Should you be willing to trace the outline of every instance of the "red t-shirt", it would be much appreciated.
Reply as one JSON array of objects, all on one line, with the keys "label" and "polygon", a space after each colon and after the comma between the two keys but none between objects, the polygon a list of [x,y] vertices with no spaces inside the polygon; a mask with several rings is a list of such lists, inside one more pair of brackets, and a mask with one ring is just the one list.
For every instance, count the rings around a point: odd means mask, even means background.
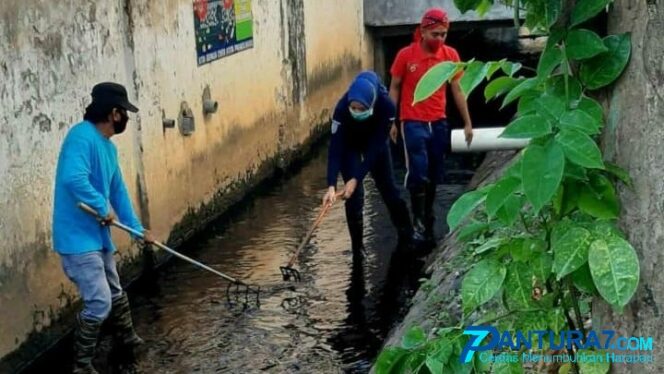
[{"label": "red t-shirt", "polygon": [[[434,54],[426,53],[418,42],[415,42],[410,45],[400,50],[395,59],[390,71],[393,78],[398,77],[402,77],[400,104],[400,117],[401,121],[408,120],[424,121],[428,122],[446,118],[445,108],[446,106],[446,85],[444,85],[430,97],[423,101],[413,106],[414,93],[417,84],[424,74],[432,67],[441,62],[446,61],[460,62],[460,58],[458,53],[454,48],[444,45]],[[453,79],[460,79],[461,75],[460,73]]]}]

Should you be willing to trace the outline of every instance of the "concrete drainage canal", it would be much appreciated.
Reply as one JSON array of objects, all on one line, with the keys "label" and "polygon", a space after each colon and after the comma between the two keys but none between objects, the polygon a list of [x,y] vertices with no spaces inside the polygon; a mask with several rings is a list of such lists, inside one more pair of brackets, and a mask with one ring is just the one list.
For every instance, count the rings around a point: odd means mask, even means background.
[{"label": "concrete drainage canal", "polygon": [[[235,216],[211,224],[204,233],[179,249],[214,268],[262,287],[261,308],[240,313],[228,309],[224,302],[225,284],[216,276],[174,258],[150,277],[144,277],[130,288],[132,308],[137,329],[147,342],[148,348],[138,358],[139,373],[209,373],[292,372],[311,373],[368,372],[389,331],[405,313],[409,298],[419,285],[423,262],[395,255],[396,235],[387,217],[387,212],[370,178],[366,181],[365,226],[366,256],[362,264],[353,264],[342,202],[335,204],[295,264],[303,276],[300,283],[284,282],[278,268],[286,263],[315,218],[325,186],[326,151],[320,148],[305,165],[291,175],[274,182],[273,186],[247,200]],[[444,217],[449,206],[463,190],[476,164],[467,156],[452,156],[448,161],[448,184],[439,186],[436,208],[438,218],[436,231],[439,238],[445,234]],[[63,341],[29,368],[26,372],[65,372],[69,366],[69,341]],[[117,361],[108,347],[110,338],[105,338],[100,344],[97,367],[108,367],[107,373],[116,372]],[[397,178],[404,176],[401,165]]]}]

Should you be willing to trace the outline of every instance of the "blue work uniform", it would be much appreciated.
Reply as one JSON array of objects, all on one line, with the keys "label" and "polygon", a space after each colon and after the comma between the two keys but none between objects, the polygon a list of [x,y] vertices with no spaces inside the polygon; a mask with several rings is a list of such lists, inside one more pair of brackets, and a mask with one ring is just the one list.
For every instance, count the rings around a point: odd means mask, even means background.
[{"label": "blue work uniform", "polygon": [[[362,182],[366,175],[370,173],[380,194],[388,209],[392,222],[399,232],[400,236],[409,237],[411,228],[408,210],[405,202],[401,197],[394,180],[392,162],[389,145],[389,131],[395,117],[396,107],[375,73],[367,71],[358,75],[350,88],[337,103],[332,120],[332,136],[328,156],[327,178],[328,186],[336,186],[339,171],[345,183],[354,178],[359,182],[352,196],[345,203],[346,216],[354,249],[362,247],[362,231],[364,191]],[[364,85],[364,102],[372,107],[373,113],[370,117],[362,121],[356,120],[351,114],[349,108],[351,102],[361,100],[363,92],[358,93],[356,89],[358,85]]]}]

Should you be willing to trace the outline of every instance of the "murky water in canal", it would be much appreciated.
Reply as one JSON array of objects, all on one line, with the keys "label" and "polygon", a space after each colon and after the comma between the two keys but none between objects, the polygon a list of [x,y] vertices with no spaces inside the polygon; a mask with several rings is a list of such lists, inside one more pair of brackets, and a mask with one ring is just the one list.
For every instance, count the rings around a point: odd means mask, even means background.
[{"label": "murky water in canal", "polygon": [[[389,329],[403,312],[404,303],[418,282],[421,263],[395,258],[396,237],[385,208],[371,180],[366,181],[365,226],[365,241],[367,256],[363,264],[353,265],[342,202],[335,204],[294,266],[302,273],[302,283],[284,282],[278,268],[286,263],[316,217],[325,185],[326,150],[322,149],[294,175],[275,182],[275,186],[251,199],[231,221],[215,223],[202,235],[182,249],[189,255],[221,271],[262,287],[261,308],[239,315],[227,309],[225,302],[226,283],[216,276],[176,259],[160,269],[155,278],[132,289],[131,300],[136,328],[148,345],[147,352],[139,358],[139,370],[148,373],[242,373],[263,372],[286,373],[294,372],[311,373],[367,372]],[[437,217],[443,217],[451,202],[463,189],[468,176],[458,178],[452,184],[438,187]],[[41,363],[47,368],[69,365],[60,358],[56,361]],[[443,219],[438,219],[437,233],[440,238],[445,231]]]}]

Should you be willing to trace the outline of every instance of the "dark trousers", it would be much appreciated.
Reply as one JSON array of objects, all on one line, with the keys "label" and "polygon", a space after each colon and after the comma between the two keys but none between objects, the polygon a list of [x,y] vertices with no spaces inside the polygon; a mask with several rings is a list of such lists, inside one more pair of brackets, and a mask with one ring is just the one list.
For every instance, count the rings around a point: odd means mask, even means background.
[{"label": "dark trousers", "polygon": [[[389,212],[392,223],[396,227],[400,234],[408,235],[410,228],[410,220],[408,210],[405,202],[402,198],[394,180],[392,161],[389,147],[387,143],[374,162],[370,169],[370,173],[379,192]],[[352,196],[345,203],[345,211],[350,234],[354,249],[362,246],[362,241],[364,194],[363,184],[359,182]],[[358,168],[361,162],[361,154],[357,152],[349,152],[344,157],[342,161],[341,170],[342,177],[345,183],[354,177],[354,173]]]},{"label": "dark trousers", "polygon": [[434,185],[442,184],[444,176],[444,165],[445,155],[450,146],[450,131],[447,123],[445,119],[431,122],[409,121],[405,121],[403,127],[403,133],[407,171],[405,184],[409,190],[421,189],[430,183]]}]

